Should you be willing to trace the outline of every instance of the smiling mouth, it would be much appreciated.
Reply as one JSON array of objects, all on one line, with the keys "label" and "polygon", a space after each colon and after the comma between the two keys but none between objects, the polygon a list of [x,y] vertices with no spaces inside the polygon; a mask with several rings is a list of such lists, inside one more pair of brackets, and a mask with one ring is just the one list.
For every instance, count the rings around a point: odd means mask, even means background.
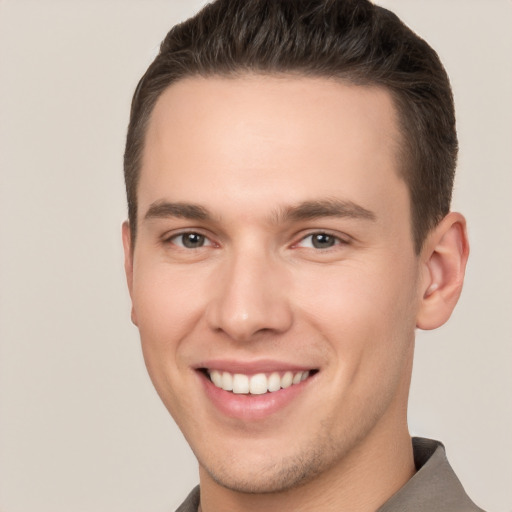
[{"label": "smiling mouth", "polygon": [[201,370],[212,383],[215,387],[235,394],[260,395],[267,393],[273,393],[299,384],[318,372],[318,370],[275,372],[269,374],[259,373],[252,375],[248,375],[240,373],[232,373],[225,371],[214,370],[203,368]]}]

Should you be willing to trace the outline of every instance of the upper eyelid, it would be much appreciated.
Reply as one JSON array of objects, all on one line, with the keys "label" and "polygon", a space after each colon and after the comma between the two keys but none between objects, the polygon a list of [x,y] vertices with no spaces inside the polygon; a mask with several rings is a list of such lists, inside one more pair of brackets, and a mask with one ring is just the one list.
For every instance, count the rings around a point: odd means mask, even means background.
[{"label": "upper eyelid", "polygon": [[353,238],[346,234],[336,233],[331,230],[327,229],[315,229],[308,232],[301,234],[296,237],[296,242],[293,242],[293,246],[311,236],[318,234],[324,234],[332,237],[338,240],[342,243],[346,244],[351,242]]},{"label": "upper eyelid", "polygon": [[212,235],[206,232],[206,230],[199,228],[183,228],[181,229],[173,230],[163,233],[160,237],[162,241],[168,241],[172,239],[186,234],[195,233],[199,235],[203,236],[209,240],[213,243]]},{"label": "upper eyelid", "polygon": [[[162,239],[162,244],[168,246],[172,244],[175,248],[174,250],[184,251],[189,252],[196,252],[205,249],[218,248],[219,244],[215,242],[212,238],[204,234],[197,230],[187,230],[172,234]],[[175,240],[188,234],[196,234],[202,236],[208,242],[203,245],[196,247],[186,247],[183,238],[180,244]]]}]

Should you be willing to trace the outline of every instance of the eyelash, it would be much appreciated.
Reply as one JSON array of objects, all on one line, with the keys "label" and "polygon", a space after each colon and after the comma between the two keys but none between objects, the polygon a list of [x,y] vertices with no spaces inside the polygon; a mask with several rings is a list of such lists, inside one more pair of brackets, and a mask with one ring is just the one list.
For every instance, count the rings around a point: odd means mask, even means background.
[{"label": "eyelash", "polygon": [[[215,246],[215,244],[211,241],[209,237],[205,235],[198,231],[194,231],[190,230],[192,231],[187,231],[175,234],[164,239],[164,243],[170,243],[182,249],[188,250],[199,249],[206,247]],[[189,236],[194,235],[200,238],[205,242],[208,242],[204,245],[201,245],[197,247],[186,247],[184,243],[183,244],[184,239],[187,235]],[[176,240],[180,239],[181,237],[182,243],[176,243]]]},{"label": "eyelash", "polygon": [[[333,249],[338,246],[348,245],[349,241],[328,231],[314,231],[302,237],[293,247],[297,247],[307,239],[311,239],[311,246],[306,248],[317,250],[323,252]],[[335,243],[327,247],[322,248],[314,247],[314,237],[324,236],[328,237]]]}]

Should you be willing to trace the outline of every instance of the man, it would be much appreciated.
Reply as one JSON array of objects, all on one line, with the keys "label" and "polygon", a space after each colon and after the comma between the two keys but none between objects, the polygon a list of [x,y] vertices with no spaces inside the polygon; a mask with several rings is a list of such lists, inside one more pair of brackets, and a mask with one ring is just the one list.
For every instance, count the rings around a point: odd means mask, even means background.
[{"label": "man", "polygon": [[123,227],[126,273],[133,305],[132,320],[139,328],[146,365],[156,389],[199,461],[200,484],[178,510],[195,511],[297,510],[302,511],[479,510],[466,495],[448,463],[440,442],[410,438],[407,426],[407,402],[412,366],[415,328],[434,329],[448,320],[461,291],[468,251],[465,219],[449,209],[457,151],[453,103],[448,78],[435,52],[388,11],[363,0],[219,0],[168,33],[159,54],[140,81],[133,99],[124,161],[130,219]]}]

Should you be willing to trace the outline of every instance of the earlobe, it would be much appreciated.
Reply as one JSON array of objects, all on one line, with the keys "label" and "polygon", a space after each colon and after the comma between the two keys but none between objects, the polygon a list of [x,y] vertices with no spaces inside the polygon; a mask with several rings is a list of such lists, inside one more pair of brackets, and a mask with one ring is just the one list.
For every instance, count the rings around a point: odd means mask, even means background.
[{"label": "earlobe", "polygon": [[421,257],[424,267],[423,278],[420,284],[420,307],[418,312],[416,324],[418,328],[427,330],[436,328],[444,324],[449,318],[459,298],[462,288],[467,260],[469,253],[469,247],[466,230],[466,223],[464,218],[460,213],[450,212],[430,234],[425,242]]},{"label": "earlobe", "polygon": [[137,325],[137,321],[136,314],[133,304],[133,251],[131,237],[131,232],[129,222],[125,221],[122,226],[122,237],[124,252],[124,265],[126,278],[129,291],[132,302],[131,319],[134,324]]}]

